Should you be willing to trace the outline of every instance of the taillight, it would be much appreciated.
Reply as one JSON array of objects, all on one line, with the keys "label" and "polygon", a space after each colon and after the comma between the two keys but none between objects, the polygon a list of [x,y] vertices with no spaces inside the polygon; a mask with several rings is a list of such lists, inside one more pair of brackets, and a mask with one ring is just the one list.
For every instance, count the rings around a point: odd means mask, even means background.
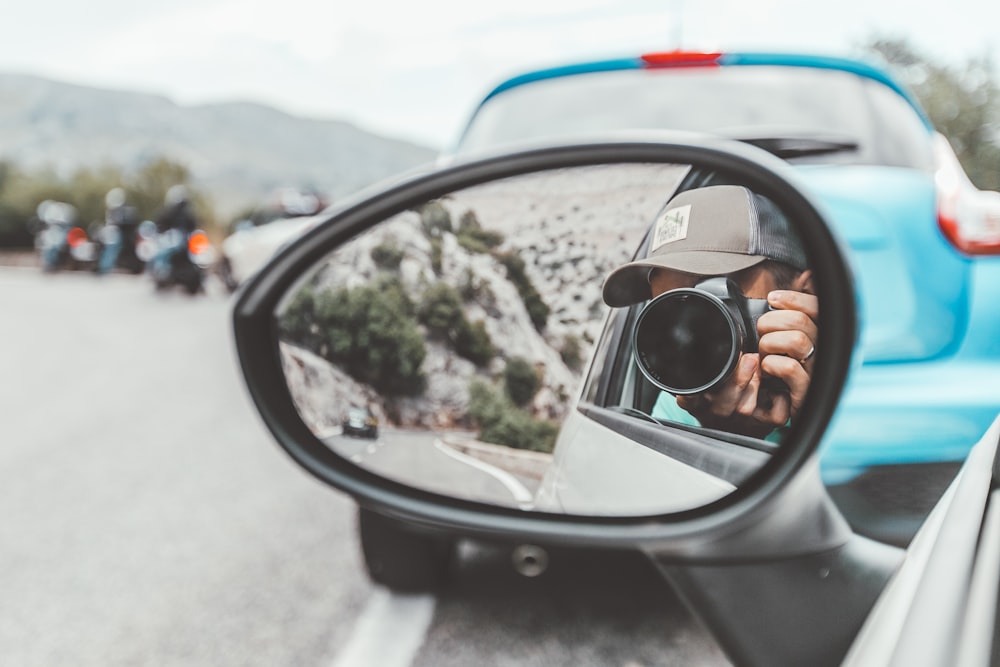
[{"label": "taillight", "polygon": [[690,52],[677,50],[677,51],[647,54],[642,55],[641,59],[647,67],[653,68],[660,67],[686,67],[709,66],[718,66],[721,53],[712,53]]},{"label": "taillight", "polygon": [[943,135],[937,135],[935,146],[936,171],[935,176],[938,200],[938,222],[943,234],[958,250],[971,255],[987,255],[1000,254],[1000,193],[980,190],[970,181],[947,140]]},{"label": "taillight", "polygon": [[204,232],[198,231],[191,234],[188,239],[188,249],[191,254],[196,256],[201,254],[207,250],[211,245],[207,236]]},{"label": "taillight", "polygon": [[67,242],[71,248],[76,248],[87,241],[87,234],[81,227],[75,227],[70,229],[67,235]]}]

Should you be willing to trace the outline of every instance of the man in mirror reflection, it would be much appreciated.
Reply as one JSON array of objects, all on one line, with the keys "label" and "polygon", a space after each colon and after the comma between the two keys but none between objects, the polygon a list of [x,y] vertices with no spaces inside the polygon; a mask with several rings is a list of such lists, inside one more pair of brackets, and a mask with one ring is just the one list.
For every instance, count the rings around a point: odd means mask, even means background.
[{"label": "man in mirror reflection", "polygon": [[740,352],[727,376],[706,390],[693,393],[661,391],[651,412],[654,418],[779,442],[783,431],[798,414],[809,386],[817,336],[818,302],[802,244],[784,216],[770,200],[738,185],[719,185],[685,191],[672,198],[656,217],[646,258],[622,265],[609,274],[602,289],[604,301],[614,308],[634,305],[674,290],[704,285],[708,278],[728,277],[747,299],[765,299],[768,310],[757,319],[757,352]]}]

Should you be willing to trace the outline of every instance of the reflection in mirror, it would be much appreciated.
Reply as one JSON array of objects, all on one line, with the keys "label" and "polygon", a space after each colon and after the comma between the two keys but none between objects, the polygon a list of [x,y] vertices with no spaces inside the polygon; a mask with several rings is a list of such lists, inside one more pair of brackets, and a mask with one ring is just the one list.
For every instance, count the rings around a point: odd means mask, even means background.
[{"label": "reflection in mirror", "polygon": [[[767,462],[808,388],[808,374],[815,338],[816,307],[802,257],[795,255],[795,271],[774,281],[775,254],[801,252],[793,232],[773,203],[751,197],[743,209],[720,201],[734,192],[703,188],[675,195],[698,175],[689,165],[621,164],[560,169],[504,179],[452,192],[389,218],[345,244],[317,264],[283,299],[277,317],[283,369],[299,414],[316,436],[340,455],[383,476],[427,491],[504,506],[588,515],[660,514],[695,508],[724,497]],[[734,265],[711,260],[712,251],[740,235],[749,244]],[[751,213],[766,223],[747,232],[745,219]],[[789,289],[788,301],[767,298],[774,289]],[[682,314],[693,301],[703,302],[698,312]]]}]

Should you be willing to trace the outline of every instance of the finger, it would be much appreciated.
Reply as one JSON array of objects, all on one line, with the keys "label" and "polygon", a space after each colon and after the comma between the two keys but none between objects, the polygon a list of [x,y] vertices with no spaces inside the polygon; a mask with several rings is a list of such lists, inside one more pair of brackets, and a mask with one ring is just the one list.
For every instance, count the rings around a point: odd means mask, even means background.
[{"label": "finger", "polygon": [[819,306],[818,299],[815,295],[789,290],[773,290],[768,295],[768,302],[771,307],[778,310],[788,310],[802,312],[814,321],[818,321],[819,313]]},{"label": "finger", "polygon": [[794,359],[787,356],[777,355],[769,355],[762,360],[761,367],[764,372],[783,381],[789,387],[790,411],[792,417],[796,416],[803,402],[810,383],[810,377],[803,365]]},{"label": "finger", "polygon": [[800,330],[783,330],[765,334],[760,338],[758,346],[760,354],[765,357],[769,355],[784,355],[800,362],[806,359],[815,348],[814,340]]},{"label": "finger", "polygon": [[779,331],[800,331],[814,342],[818,336],[818,328],[816,322],[803,312],[792,310],[777,310],[764,313],[757,322],[757,329],[760,336]]},{"label": "finger", "polygon": [[759,401],[758,408],[753,414],[753,418],[761,422],[767,423],[776,428],[785,425],[788,421],[791,415],[789,395],[784,393],[771,393],[769,401]]},{"label": "finger", "polygon": [[740,358],[734,371],[728,380],[720,387],[714,390],[708,398],[708,403],[711,413],[720,417],[727,417],[736,412],[741,403],[748,388],[756,397],[756,385],[751,386],[759,367],[759,354],[744,354]]},{"label": "finger", "polygon": [[753,376],[738,397],[734,412],[739,415],[752,416],[757,409],[759,400],[760,382],[760,373],[759,368],[755,368]]}]

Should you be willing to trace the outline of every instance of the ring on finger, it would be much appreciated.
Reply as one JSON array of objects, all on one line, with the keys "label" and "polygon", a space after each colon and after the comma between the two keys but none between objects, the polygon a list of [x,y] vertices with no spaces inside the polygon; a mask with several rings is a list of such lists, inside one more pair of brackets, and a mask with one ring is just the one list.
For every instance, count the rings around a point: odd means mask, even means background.
[{"label": "ring on finger", "polygon": [[809,351],[800,361],[800,363],[804,363],[807,361],[814,355],[815,351],[815,346],[813,345]]}]

